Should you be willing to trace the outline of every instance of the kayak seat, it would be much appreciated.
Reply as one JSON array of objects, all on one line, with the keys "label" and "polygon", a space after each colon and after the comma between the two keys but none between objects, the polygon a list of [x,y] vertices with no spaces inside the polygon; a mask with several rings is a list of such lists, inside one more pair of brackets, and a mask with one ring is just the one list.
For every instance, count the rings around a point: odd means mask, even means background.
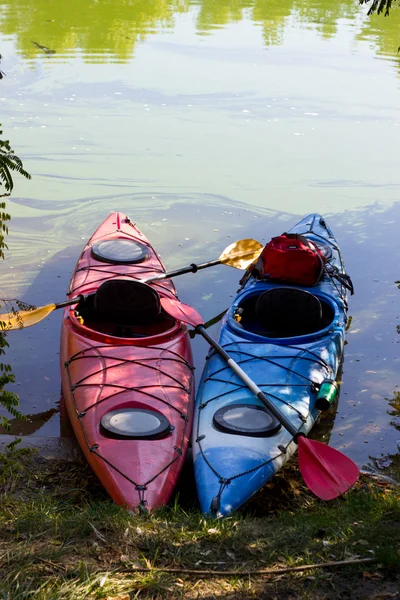
[{"label": "kayak seat", "polygon": [[243,328],[256,334],[274,338],[299,336],[315,332],[326,327],[333,319],[333,311],[330,306],[308,291],[286,287],[277,287],[266,291],[259,295],[247,298],[240,307],[241,319],[240,324]]},{"label": "kayak seat", "polygon": [[161,311],[160,299],[158,294],[153,288],[146,284],[135,280],[111,279],[101,284],[94,294],[94,308],[99,318],[104,321],[108,320],[120,326],[144,325],[148,325],[155,322],[159,316]]},{"label": "kayak seat", "polygon": [[159,334],[171,328],[175,323],[174,319],[162,311],[158,293],[148,285],[134,280],[111,279],[101,284],[94,294],[87,295],[78,305],[75,312],[77,317],[81,318],[84,325],[97,331],[118,337],[146,337]]}]

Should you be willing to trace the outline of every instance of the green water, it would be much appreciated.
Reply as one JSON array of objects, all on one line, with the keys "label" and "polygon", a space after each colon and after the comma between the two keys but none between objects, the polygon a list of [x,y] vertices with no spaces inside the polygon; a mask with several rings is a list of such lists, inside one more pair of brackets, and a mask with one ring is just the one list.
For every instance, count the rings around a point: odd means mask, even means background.
[{"label": "green water", "polygon": [[[1,296],[15,296],[36,304],[62,300],[77,256],[86,239],[112,209],[128,213],[155,244],[169,269],[213,258],[232,240],[251,236],[265,242],[309,212],[323,212],[338,237],[357,292],[350,304],[352,323],[347,340],[340,404],[330,443],[345,450],[362,465],[392,469],[400,440],[398,413],[391,403],[400,384],[399,334],[400,292],[394,282],[400,277],[397,223],[400,219],[398,160],[400,109],[399,69],[400,9],[393,8],[390,18],[368,16],[357,0],[337,1],[167,1],[77,0],[63,3],[52,0],[0,0],[1,68],[8,74],[0,83],[0,120],[6,135],[34,178],[30,181],[18,181],[8,208],[12,215],[8,256],[0,271]],[[33,416],[29,432],[57,436],[60,430],[57,409],[60,383],[58,356],[60,314],[54,314],[35,328],[10,335],[10,358],[16,374],[23,411]],[[223,266],[175,281],[181,298],[196,305],[206,320],[228,305],[237,287],[239,273]],[[207,347],[196,339],[194,348],[199,377]]]}]

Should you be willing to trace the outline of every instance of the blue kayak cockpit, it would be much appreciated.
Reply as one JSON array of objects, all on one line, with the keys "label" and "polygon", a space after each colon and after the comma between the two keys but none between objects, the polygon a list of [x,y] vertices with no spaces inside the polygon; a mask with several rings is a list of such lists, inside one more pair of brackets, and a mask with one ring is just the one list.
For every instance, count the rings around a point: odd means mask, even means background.
[{"label": "blue kayak cockpit", "polygon": [[274,339],[300,337],[317,334],[326,330],[334,323],[336,311],[331,299],[323,296],[314,294],[308,290],[285,286],[280,286],[261,289],[256,285],[254,290],[242,296],[233,310],[230,321],[231,326],[254,335]]}]

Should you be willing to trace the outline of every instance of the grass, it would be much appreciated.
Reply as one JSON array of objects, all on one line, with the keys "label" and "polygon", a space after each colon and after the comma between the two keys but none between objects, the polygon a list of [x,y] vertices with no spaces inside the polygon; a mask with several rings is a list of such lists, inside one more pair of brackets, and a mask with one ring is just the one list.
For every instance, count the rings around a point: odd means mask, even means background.
[{"label": "grass", "polygon": [[[0,598],[15,600],[33,598],[43,600],[83,599],[182,598],[208,599],[271,598],[331,599],[336,598],[395,598],[400,584],[400,500],[397,488],[362,477],[359,483],[344,497],[329,503],[322,503],[308,492],[298,475],[296,465],[284,470],[242,511],[225,520],[205,519],[196,507],[184,501],[185,488],[181,489],[181,501],[175,499],[170,506],[151,515],[126,511],[112,503],[86,465],[41,460],[38,456],[18,453],[3,457],[0,479]],[[376,562],[274,575],[252,576],[230,573],[345,560],[356,557],[374,557]],[[183,572],[192,569],[210,571],[230,571],[227,575],[194,575]],[[179,574],[157,571],[160,567],[182,569]],[[148,572],[134,572],[138,566],[147,568]]]}]

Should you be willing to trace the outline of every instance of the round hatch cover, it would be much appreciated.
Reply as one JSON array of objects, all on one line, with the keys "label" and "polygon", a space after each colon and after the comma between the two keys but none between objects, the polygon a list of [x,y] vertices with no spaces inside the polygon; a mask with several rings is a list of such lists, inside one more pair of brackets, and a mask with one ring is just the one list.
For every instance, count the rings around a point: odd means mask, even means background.
[{"label": "round hatch cover", "polygon": [[221,431],[227,433],[255,437],[268,437],[277,433],[281,426],[277,419],[265,408],[254,405],[244,404],[235,404],[220,408],[214,415],[213,420],[215,427]]},{"label": "round hatch cover", "polygon": [[101,418],[101,426],[104,432],[111,437],[127,439],[156,439],[164,437],[170,432],[171,428],[169,421],[166,417],[156,411],[138,408],[125,408],[108,412]]},{"label": "round hatch cover", "polygon": [[105,239],[96,243],[92,246],[92,253],[95,258],[104,262],[128,264],[140,263],[148,259],[148,249],[145,245],[130,239],[120,238],[112,238],[108,239]]}]

